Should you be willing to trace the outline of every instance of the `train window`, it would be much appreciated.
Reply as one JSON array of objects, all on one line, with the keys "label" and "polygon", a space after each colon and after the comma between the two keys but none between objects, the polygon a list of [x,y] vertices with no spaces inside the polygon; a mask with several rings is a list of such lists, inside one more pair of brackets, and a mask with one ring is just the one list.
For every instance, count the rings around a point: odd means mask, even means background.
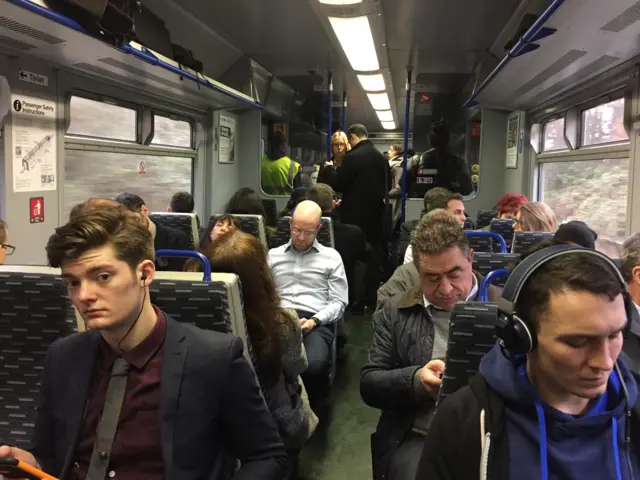
[{"label": "train window", "polygon": [[628,141],[629,137],[624,127],[624,97],[614,101],[599,105],[582,112],[582,146],[588,146],[599,145],[608,143]]},{"label": "train window", "polygon": [[109,139],[132,142],[137,141],[137,110],[109,103],[102,102],[72,95],[70,103],[70,123],[67,133],[69,135]]},{"label": "train window", "polygon": [[564,117],[547,122],[544,126],[543,133],[543,151],[547,152],[551,151],[569,149],[564,138],[564,126],[565,122]]},{"label": "train window", "polygon": [[626,236],[627,197],[629,184],[629,158],[617,158],[613,159],[566,161],[540,164],[539,198],[550,206],[556,214],[559,223],[572,220],[583,220],[598,233],[597,249],[615,257],[619,255],[619,249]]},{"label": "train window", "polygon": [[187,157],[153,156],[127,153],[75,150],[66,148],[65,153],[64,211],[67,216],[72,207],[92,197],[112,198],[125,191],[140,195],[145,201],[151,211],[165,211],[173,194],[179,191],[192,191],[193,158]]},{"label": "train window", "polygon": [[151,144],[176,147],[193,148],[192,124],[183,120],[177,120],[158,115],[154,115],[154,135]]}]

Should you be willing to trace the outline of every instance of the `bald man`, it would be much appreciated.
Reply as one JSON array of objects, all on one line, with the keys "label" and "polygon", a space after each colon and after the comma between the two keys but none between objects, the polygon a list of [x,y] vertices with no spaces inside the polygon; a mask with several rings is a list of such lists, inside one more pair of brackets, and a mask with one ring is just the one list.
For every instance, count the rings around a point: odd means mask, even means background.
[{"label": "bald man", "polygon": [[322,401],[325,397],[330,368],[331,354],[331,346],[335,335],[336,323],[344,314],[348,301],[348,285],[344,266],[340,255],[335,249],[323,246],[315,239],[321,227],[321,209],[314,201],[303,201],[296,208],[290,223],[290,240],[286,245],[269,250],[268,259],[281,301],[282,307],[297,310],[303,335],[308,361],[308,367],[303,377],[312,405],[316,413],[323,408]]}]

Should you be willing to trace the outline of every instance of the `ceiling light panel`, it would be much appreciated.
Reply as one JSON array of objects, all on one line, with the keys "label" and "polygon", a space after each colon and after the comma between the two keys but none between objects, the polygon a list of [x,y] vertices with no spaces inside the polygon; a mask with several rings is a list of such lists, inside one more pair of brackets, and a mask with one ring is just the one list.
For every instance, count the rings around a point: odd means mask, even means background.
[{"label": "ceiling light panel", "polygon": [[382,74],[376,74],[372,75],[358,75],[358,78],[364,90],[370,92],[376,92],[384,91],[386,88],[384,78]]},{"label": "ceiling light panel", "polygon": [[381,122],[392,122],[394,121],[393,116],[393,114],[391,110],[388,110],[384,111],[376,111],[376,113],[378,117]]},{"label": "ceiling light panel", "polygon": [[390,105],[388,96],[386,92],[384,93],[371,94],[371,93],[367,94],[368,97],[374,110],[390,110]]},{"label": "ceiling light panel", "polygon": [[392,122],[381,122],[384,129],[390,130],[394,130],[396,127],[395,122],[391,121]]},{"label": "ceiling light panel", "polygon": [[323,4],[332,5],[351,5],[355,4],[362,3],[363,0],[319,0],[319,3]]},{"label": "ceiling light panel", "polygon": [[356,71],[374,71],[379,70],[379,64],[368,17],[366,16],[348,18],[328,17],[334,31],[352,68]]}]

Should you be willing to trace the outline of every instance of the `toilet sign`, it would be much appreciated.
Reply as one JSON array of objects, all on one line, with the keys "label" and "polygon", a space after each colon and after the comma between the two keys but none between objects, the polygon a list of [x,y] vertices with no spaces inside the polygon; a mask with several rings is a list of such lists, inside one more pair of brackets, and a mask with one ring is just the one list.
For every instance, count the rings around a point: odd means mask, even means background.
[{"label": "toilet sign", "polygon": [[44,222],[45,217],[44,216],[44,201],[43,197],[32,197],[29,202],[30,214],[30,224],[40,223]]},{"label": "toilet sign", "polygon": [[139,163],[138,174],[141,175],[145,175],[146,173],[146,166],[144,160],[141,160]]}]

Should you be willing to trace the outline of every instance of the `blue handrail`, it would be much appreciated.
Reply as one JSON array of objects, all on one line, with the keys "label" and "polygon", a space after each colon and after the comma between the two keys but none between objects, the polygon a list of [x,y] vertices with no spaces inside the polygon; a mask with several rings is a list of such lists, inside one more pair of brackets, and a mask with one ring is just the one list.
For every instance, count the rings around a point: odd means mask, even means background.
[{"label": "blue handrail", "polygon": [[521,54],[531,43],[543,28],[545,24],[554,13],[564,4],[565,0],[554,0],[533,24],[524,34],[495,68],[472,94],[468,100],[464,103],[463,108],[469,108],[476,104],[475,100],[480,93],[485,89],[513,58]]},{"label": "blue handrail", "polygon": [[506,242],[502,236],[494,232],[478,231],[470,230],[472,231],[465,231],[468,237],[488,237],[496,240],[499,242],[501,249],[500,253],[504,253],[504,254],[508,253],[507,246]]},{"label": "blue handrail", "polygon": [[485,302],[489,301],[488,292],[489,286],[493,284],[497,280],[509,275],[511,272],[507,269],[498,269],[490,272],[484,277],[480,285],[478,295],[478,301]]},{"label": "blue handrail", "polygon": [[157,258],[164,257],[195,258],[201,261],[203,265],[204,274],[203,277],[203,281],[210,282],[211,280],[211,265],[209,259],[204,255],[195,251],[166,249],[156,250],[155,257]]},{"label": "blue handrail", "polygon": [[401,216],[402,222],[405,222],[406,212],[407,186],[407,173],[408,151],[409,118],[410,114],[411,90],[412,71],[408,69],[407,74],[406,94],[405,107],[405,118],[404,127],[403,152],[402,177],[401,200]]}]

